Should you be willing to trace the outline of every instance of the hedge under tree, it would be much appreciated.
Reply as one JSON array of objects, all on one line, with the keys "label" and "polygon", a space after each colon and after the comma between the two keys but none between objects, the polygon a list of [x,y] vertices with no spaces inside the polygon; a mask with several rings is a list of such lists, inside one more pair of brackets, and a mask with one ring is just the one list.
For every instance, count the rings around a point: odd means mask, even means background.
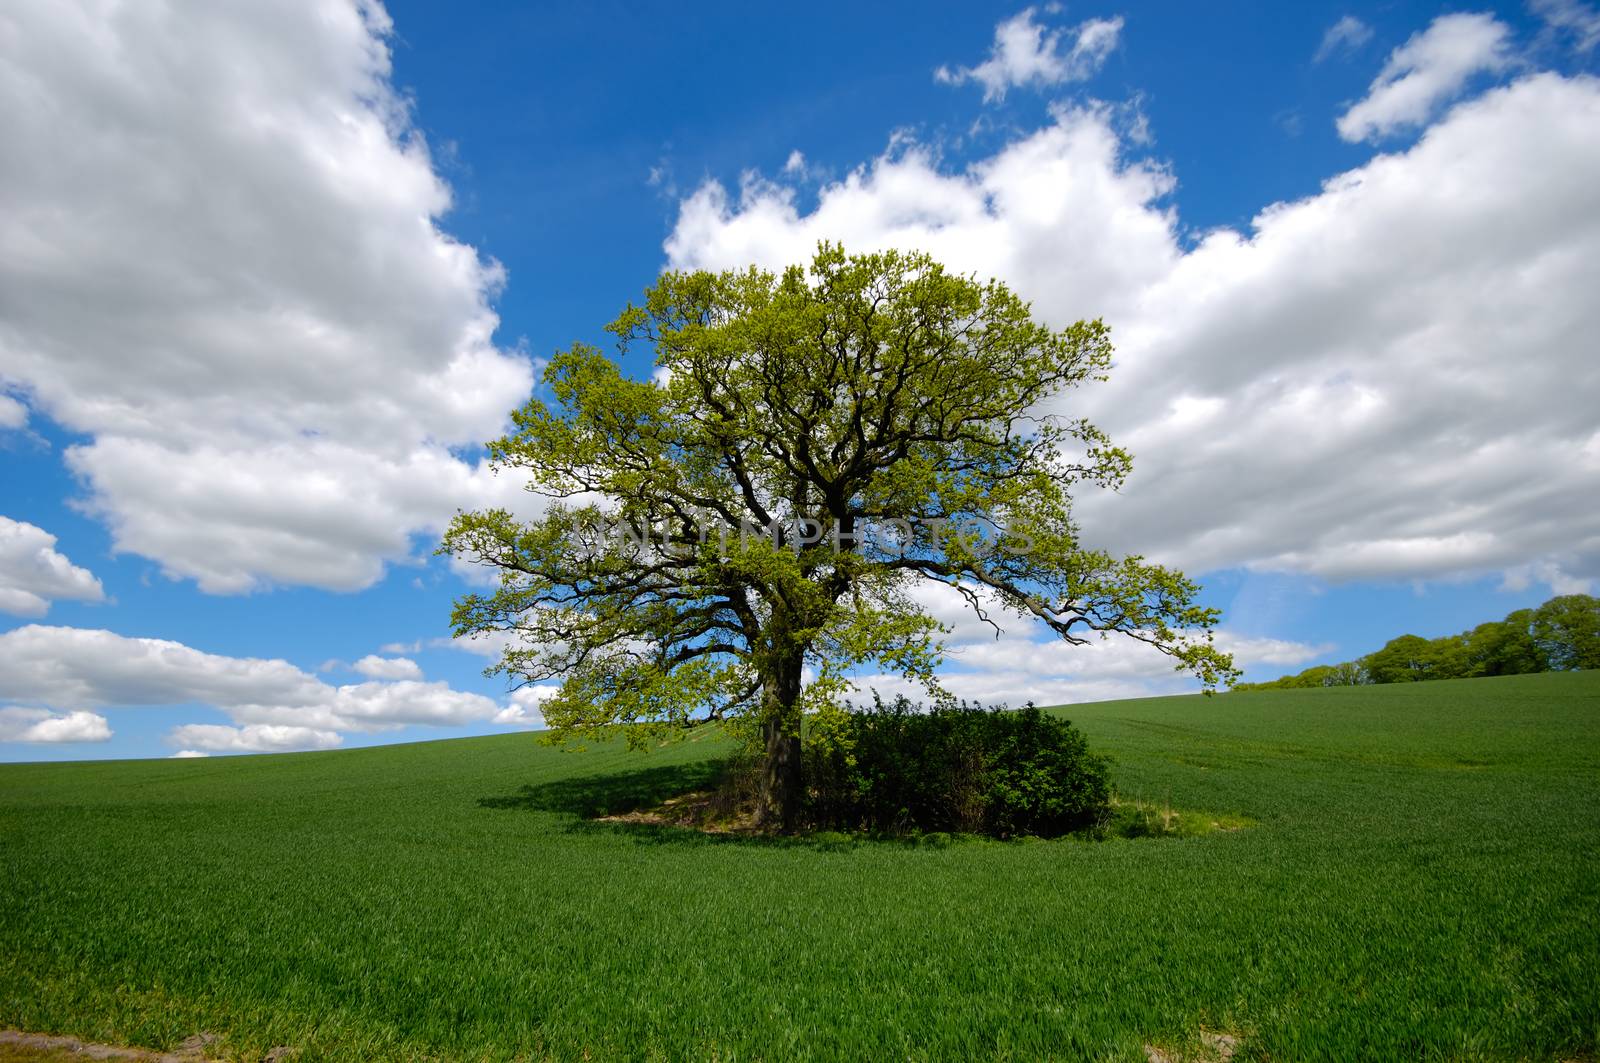
[{"label": "hedge under tree", "polygon": [[496,672],[520,685],[558,678],[561,690],[541,708],[557,737],[624,729],[637,742],[736,719],[758,728],[765,758],[759,791],[762,822],[791,830],[802,798],[800,733],[805,712],[838,712],[851,670],[869,665],[919,682],[937,698],[942,626],[908,593],[919,580],[946,584],[992,625],[995,610],[1039,621],[1070,644],[1112,631],[1151,644],[1212,687],[1235,676],[1231,659],[1211,642],[1217,612],[1196,605],[1198,587],[1177,571],[1083,547],[1069,508],[1077,484],[1116,487],[1130,471],[1131,458],[1087,421],[1041,412],[1069,389],[1106,377],[1113,355],[1106,325],[1094,320],[1052,331],[1001,283],[952,274],[922,253],[853,255],[824,243],[809,266],[771,272],[670,272],[608,327],[623,352],[647,344],[658,368],[651,380],[630,379],[600,350],[580,344],[556,355],[543,373],[551,404],[535,398],[513,413],[514,431],[489,447],[495,468],[525,473],[529,488],[551,500],[540,519],[524,523],[503,509],[457,514],[440,551],[499,570],[497,590],[460,598],[451,618],[457,636],[510,635]]}]

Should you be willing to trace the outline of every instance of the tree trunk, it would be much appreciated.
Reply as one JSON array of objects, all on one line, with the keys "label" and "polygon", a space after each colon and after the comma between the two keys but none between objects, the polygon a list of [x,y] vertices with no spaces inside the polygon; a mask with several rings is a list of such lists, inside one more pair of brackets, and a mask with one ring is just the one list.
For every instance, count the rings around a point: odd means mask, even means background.
[{"label": "tree trunk", "polygon": [[791,659],[784,661],[768,680],[762,729],[765,751],[759,794],[759,820],[764,827],[777,829],[784,833],[792,833],[798,828],[803,787],[799,700],[802,663],[800,655],[796,653]]}]

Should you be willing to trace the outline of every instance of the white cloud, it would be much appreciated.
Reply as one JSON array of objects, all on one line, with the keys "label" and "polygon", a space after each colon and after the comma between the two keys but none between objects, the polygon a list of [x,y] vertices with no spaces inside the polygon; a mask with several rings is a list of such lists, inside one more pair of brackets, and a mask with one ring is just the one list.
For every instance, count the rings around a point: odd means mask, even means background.
[{"label": "white cloud", "polygon": [[52,600],[102,601],[105,596],[100,581],[87,570],[73,564],[62,554],[55,550],[56,537],[34,525],[0,515],[0,611],[30,617],[44,616]]},{"label": "white cloud", "polygon": [[1180,261],[1121,330],[1122,366],[1089,409],[1136,454],[1135,477],[1122,497],[1092,497],[1080,512],[1101,537],[1205,569],[1237,564],[1344,580],[1453,578],[1541,562],[1582,578],[1600,573],[1600,520],[1587,500],[1600,492],[1600,456],[1589,451],[1597,386],[1589,339],[1600,326],[1600,312],[1592,298],[1600,239],[1600,83],[1540,74],[1461,106],[1405,154],[1385,156],[1328,182],[1321,194],[1261,212],[1248,235],[1214,233]]},{"label": "white cloud", "polygon": [[678,220],[664,246],[673,267],[731,268],[756,262],[771,266],[810,259],[820,239],[842,239],[854,250],[891,246],[920,248],[959,268],[1008,278],[1052,315],[1105,316],[1114,321],[1137,303],[1141,290],[1168,273],[1180,255],[1173,236],[1174,217],[1153,206],[1175,187],[1172,177],[1158,165],[1125,162],[1107,110],[1057,109],[1056,122],[961,173],[942,172],[934,150],[899,138],[884,155],[820,190],[815,210],[802,216],[792,188],[761,180],[746,181],[735,201],[719,183],[707,182],[681,204]]},{"label": "white cloud", "polygon": [[520,636],[505,631],[493,631],[467,637],[437,637],[427,641],[430,648],[451,649],[476,655],[491,660],[497,660],[501,658],[508,647],[518,643]]},{"label": "white cloud", "polygon": [[1064,397],[1065,411],[1092,417],[1135,454],[1134,474],[1120,494],[1086,493],[1076,509],[1089,540],[1201,572],[1233,566],[1310,573],[1336,580],[1453,578],[1533,566],[1554,580],[1600,576],[1600,436],[1593,419],[1600,388],[1591,338],[1600,332],[1600,138],[1600,81],[1541,73],[1493,90],[1452,110],[1408,149],[1331,178],[1317,195],[1263,209],[1246,234],[1220,229],[1186,250],[1164,169],[1127,158],[1105,110],[1057,109],[1053,123],[958,172],[939,167],[936,150],[903,143],[819,191],[814,209],[801,214],[792,188],[749,179],[736,197],[709,183],[685,200],[665,248],[672,266],[720,268],[805,261],[824,237],[858,251],[891,246],[923,249],[957,269],[1005,279],[1050,323],[1102,316],[1113,325],[1119,354],[1111,382]]},{"label": "white cloud", "polygon": [[109,631],[30,625],[0,634],[0,699],[59,710],[201,704],[224,710],[236,723],[308,728],[321,732],[378,732],[413,724],[450,726],[493,719],[502,706],[489,697],[455,690],[442,682],[368,682],[333,687],[282,659],[237,658],[206,653],[169,640],[124,637]]},{"label": "white cloud", "polygon": [[371,679],[382,680],[420,680],[423,676],[422,670],[415,661],[405,657],[396,657],[386,658],[373,655],[368,655],[355,662],[352,667],[356,672]]},{"label": "white cloud", "polygon": [[[948,627],[946,665],[939,674],[942,685],[958,698],[988,703],[1052,705],[1199,691],[1199,681],[1176,671],[1173,660],[1148,645],[1125,636],[1096,638],[1078,647],[1058,639],[1031,617],[1024,618],[1002,611],[993,596],[975,586],[971,588],[1001,631],[980,620],[959,591],[942,584],[922,582],[907,589],[914,602]],[[1277,639],[1240,637],[1224,629],[1217,634],[1217,646],[1234,655],[1236,664],[1245,670],[1262,665],[1295,666],[1332,651],[1334,647]],[[913,700],[927,700],[921,687],[894,676],[870,675],[854,680],[856,699],[869,699],[874,689],[888,699],[902,693]]]},{"label": "white cloud", "polygon": [[541,684],[521,687],[510,695],[510,704],[495,716],[494,722],[501,725],[540,729],[546,726],[541,710],[542,704],[559,693],[559,684]]},{"label": "white cloud", "polygon": [[0,708],[0,741],[40,743],[87,742],[105,741],[113,736],[105,717],[86,711],[78,711],[62,714],[55,714],[45,710],[14,707]]},{"label": "white cloud", "polygon": [[1513,567],[1505,572],[1502,581],[1502,589],[1508,591],[1522,591],[1535,584],[1547,585],[1554,595],[1586,594],[1591,593],[1597,581],[1593,579],[1569,575],[1558,566],[1548,562],[1539,562],[1526,565]]},{"label": "white cloud", "polygon": [[[1050,30],[1034,21],[1035,8],[1029,8],[997,25],[989,58],[975,67],[940,67],[935,73],[936,80],[953,85],[973,81],[983,84],[985,102],[1003,100],[1009,88],[1035,85],[1050,86],[1092,78],[1116,47],[1123,24],[1122,17],[1088,20],[1069,30]],[[1072,43],[1063,51],[1068,36]]]},{"label": "white cloud", "polygon": [[1531,0],[1530,7],[1550,28],[1570,35],[1575,49],[1580,52],[1591,51],[1600,41],[1600,10],[1579,0]]},{"label": "white cloud", "polygon": [[258,704],[311,707],[326,703],[331,687],[286,661],[212,655],[169,640],[126,637],[104,630],[28,625],[0,634],[0,698],[66,708],[173,705],[196,702],[224,707]]},{"label": "white cloud", "polygon": [[[940,677],[941,685],[957,698],[985,704],[1007,704],[1015,708],[1028,701],[1041,705],[1056,705],[1199,692],[1199,681],[1175,670],[1172,659],[1145,644],[1123,636],[1107,637],[1077,647],[1049,637],[1035,622],[1010,621],[1001,636],[952,648]],[[1235,663],[1245,670],[1264,665],[1291,670],[1328,652],[1332,648],[1274,639],[1244,639],[1219,631],[1216,644],[1234,655]],[[857,700],[869,700],[874,689],[887,699],[902,693],[913,700],[927,700],[924,689],[899,677],[879,674],[853,680]]]},{"label": "white cloud", "polygon": [[[469,653],[489,659],[497,659],[501,657],[505,649],[519,640],[514,633],[495,631],[468,637],[439,636],[428,638],[421,638],[407,642],[393,642],[380,645],[380,652],[387,654],[406,655],[432,649],[446,649]],[[463,566],[481,571],[485,566]]]},{"label": "white cloud", "polygon": [[[1016,708],[1028,702],[1045,706],[1116,700],[1191,692],[1180,682],[1152,679],[1130,680],[1017,676],[986,672],[941,674],[940,680],[944,688],[957,699],[982,705],[1004,705]],[[912,701],[925,703],[929,697],[920,685],[894,675],[876,674],[855,679],[850,697],[858,703],[868,703],[875,692],[886,700],[902,695]]]},{"label": "white cloud", "polygon": [[[115,549],[154,558],[169,576],[196,580],[208,592],[241,592],[276,582],[345,590],[368,586],[462,505],[529,504],[528,495],[450,450],[495,436],[533,383],[528,359],[494,346],[492,298],[505,278],[501,268],[439,230],[451,197],[391,80],[387,16],[376,3],[293,0],[268,4],[117,4],[99,0],[22,0],[6,7],[8,58],[0,68],[0,199],[0,378],[34,409],[90,439],[64,455],[89,492],[87,507],[110,527]],[[0,424],[15,427],[26,412],[9,397],[0,407]]]},{"label": "white cloud", "polygon": [[[1125,636],[1096,638],[1079,647],[1048,635],[1035,621],[1010,620],[1001,624],[1006,633],[952,646],[948,659],[962,669],[988,675],[1096,683],[1123,681],[1140,684],[1171,678],[1182,690],[1196,688],[1195,681],[1174,675],[1173,659],[1144,643]],[[1218,635],[1218,646],[1234,655],[1236,664],[1243,669],[1262,664],[1293,664],[1312,659],[1329,648],[1274,639],[1243,639],[1224,631]]]},{"label": "white cloud", "polygon": [[383,576],[385,558],[404,558],[416,533],[439,530],[457,504],[485,503],[525,509],[529,496],[508,477],[495,477],[483,466],[469,467],[432,444],[376,462],[371,449],[315,439],[269,444],[247,451],[199,443],[179,453],[158,442],[124,440],[118,449],[98,446],[68,450],[68,465],[92,482],[117,485],[117,501],[99,494],[87,508],[108,522],[118,549],[158,559],[169,576],[195,579],[202,591],[236,594],[259,588],[266,582],[297,583],[344,591],[360,590]]},{"label": "white cloud", "polygon": [[1337,53],[1354,51],[1372,38],[1373,34],[1372,28],[1358,18],[1350,15],[1344,15],[1325,32],[1314,58],[1314,62],[1322,62]]},{"label": "white cloud", "polygon": [[1244,637],[1225,629],[1218,632],[1216,640],[1219,647],[1233,655],[1237,664],[1245,668],[1262,665],[1289,667],[1303,665],[1316,658],[1334,652],[1338,647],[1334,643],[1312,644],[1267,637]]},{"label": "white cloud", "polygon": [[[381,653],[402,655],[415,653],[430,649],[445,649],[465,652],[491,660],[499,660],[506,648],[516,643],[519,637],[513,633],[495,631],[467,637],[440,636],[403,642],[392,642],[380,646]],[[482,566],[462,566],[466,568],[482,572]]]},{"label": "white cloud", "polygon": [[1474,74],[1504,69],[1511,62],[1508,27],[1488,14],[1453,14],[1440,17],[1393,52],[1364,99],[1353,105],[1336,123],[1341,138],[1353,142],[1376,139],[1404,128],[1424,125],[1438,105],[1456,96]]},{"label": "white cloud", "polygon": [[206,758],[211,755],[209,752],[192,749],[184,749],[173,753],[169,759],[191,759]]},{"label": "white cloud", "polygon": [[192,747],[175,754],[181,757],[205,756],[210,752],[273,752],[328,749],[338,746],[342,740],[338,733],[297,726],[269,725],[252,725],[241,727],[218,725],[191,724],[177,727],[168,736],[168,743]]},{"label": "white cloud", "polygon": [[[328,724],[345,729],[371,731],[411,724],[451,726],[492,718],[499,707],[491,698],[455,690],[444,682],[399,681],[395,682],[369,682],[338,687],[332,701],[326,708]],[[234,713],[235,718],[253,718],[270,721],[295,719],[296,713],[276,708],[251,707]]]},{"label": "white cloud", "polygon": [[0,429],[20,429],[27,424],[28,417],[26,407],[15,399],[10,396],[0,392]]}]

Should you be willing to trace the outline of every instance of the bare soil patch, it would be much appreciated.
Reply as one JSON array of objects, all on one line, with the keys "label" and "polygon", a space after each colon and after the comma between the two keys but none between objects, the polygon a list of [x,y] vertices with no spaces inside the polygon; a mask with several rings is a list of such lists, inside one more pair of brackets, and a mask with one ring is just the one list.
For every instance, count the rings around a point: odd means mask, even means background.
[{"label": "bare soil patch", "polygon": [[[41,1034],[12,1030],[0,1030],[0,1063],[77,1063],[84,1060],[116,1061],[120,1063],[214,1063],[207,1050],[219,1040],[215,1035],[206,1033],[193,1034],[170,1052],[136,1047],[87,1042],[71,1036]],[[268,1052],[262,1063],[286,1063],[295,1054],[288,1047],[277,1047]]]},{"label": "bare soil patch", "polygon": [[615,814],[596,817],[595,821],[672,827],[725,835],[752,835],[761,833],[753,804],[742,800],[723,789],[697,790],[671,797],[654,806]]},{"label": "bare soil patch", "polygon": [[1239,1039],[1235,1035],[1201,1030],[1191,1046],[1188,1054],[1174,1049],[1164,1049],[1147,1044],[1144,1048],[1148,1063],[1230,1063],[1239,1047]]}]

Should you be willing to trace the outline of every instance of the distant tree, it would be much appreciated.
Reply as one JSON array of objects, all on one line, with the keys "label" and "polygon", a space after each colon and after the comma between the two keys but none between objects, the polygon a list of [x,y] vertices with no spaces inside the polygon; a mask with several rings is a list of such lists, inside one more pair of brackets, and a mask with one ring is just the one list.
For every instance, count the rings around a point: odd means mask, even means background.
[{"label": "distant tree", "polygon": [[1365,666],[1359,661],[1341,663],[1331,667],[1327,685],[1332,686],[1348,686],[1370,684],[1372,680]]},{"label": "distant tree", "polygon": [[1424,660],[1425,680],[1464,678],[1473,673],[1467,635],[1453,635],[1428,640],[1429,648]]},{"label": "distant tree", "polygon": [[1322,665],[1309,668],[1294,676],[1288,685],[1295,688],[1318,688],[1331,685],[1330,680],[1333,675],[1334,670],[1332,666]]},{"label": "distant tree", "polygon": [[1425,679],[1437,655],[1436,649],[1430,645],[1428,640],[1416,635],[1406,634],[1391,640],[1383,647],[1362,660],[1374,683],[1383,684],[1420,681]]},{"label": "distant tree", "polygon": [[1593,669],[1600,668],[1600,600],[1587,595],[1575,594],[1552,598],[1534,611],[1530,625],[1533,642],[1554,670]]},{"label": "distant tree", "polygon": [[1520,610],[1511,614],[1503,621],[1480,624],[1464,636],[1469,676],[1496,676],[1535,673],[1548,670],[1548,662],[1532,635],[1532,610]]},{"label": "distant tree", "polygon": [[514,413],[514,432],[489,447],[495,468],[525,472],[531,489],[563,500],[529,524],[500,509],[457,516],[440,550],[499,569],[498,590],[459,599],[452,617],[457,636],[508,632],[514,639],[495,669],[521,683],[560,678],[560,693],[541,708],[559,735],[625,727],[636,740],[735,717],[757,724],[764,750],[760,808],[768,823],[791,827],[801,795],[800,721],[807,711],[837,711],[851,669],[870,664],[920,682],[935,692],[942,626],[907,593],[916,583],[942,583],[988,620],[988,607],[1037,620],[1070,644],[1107,631],[1149,643],[1211,686],[1236,675],[1230,658],[1211,643],[1217,611],[1196,605],[1197,586],[1176,571],[1085,547],[1070,513],[1071,491],[1084,483],[1115,487],[1127,476],[1131,458],[1085,420],[1046,414],[1061,393],[1106,375],[1112,359],[1107,327],[1096,321],[1048,329],[1004,285],[951,274],[925,255],[890,253],[851,257],[825,244],[810,265],[782,272],[668,273],[609,327],[623,347],[647,345],[657,365],[652,379],[632,380],[598,350],[581,344],[554,356],[543,376],[554,406],[536,398]]},{"label": "distant tree", "polygon": [[1233,690],[1304,689],[1365,684],[1372,682],[1361,662],[1346,662],[1341,664],[1313,666],[1297,674],[1259,683],[1234,685]]}]

